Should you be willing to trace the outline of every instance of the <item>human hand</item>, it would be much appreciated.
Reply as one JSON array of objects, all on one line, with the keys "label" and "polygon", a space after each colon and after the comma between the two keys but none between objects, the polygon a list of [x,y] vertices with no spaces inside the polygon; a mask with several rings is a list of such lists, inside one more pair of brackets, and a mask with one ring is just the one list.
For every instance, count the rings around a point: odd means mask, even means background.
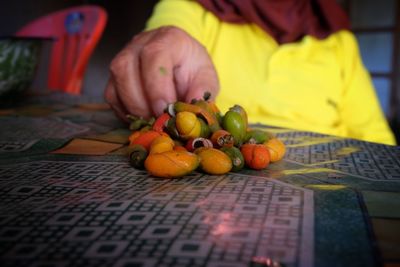
[{"label": "human hand", "polygon": [[189,102],[195,98],[199,99],[203,97],[204,92],[209,91],[214,98],[219,90],[218,78],[212,62],[205,48],[196,40],[184,31],[176,27],[169,26],[141,33],[134,37],[116,56],[112,61],[110,67],[111,75],[105,91],[105,98],[120,118],[126,120],[126,113],[147,118],[160,115],[168,104],[179,100]]}]

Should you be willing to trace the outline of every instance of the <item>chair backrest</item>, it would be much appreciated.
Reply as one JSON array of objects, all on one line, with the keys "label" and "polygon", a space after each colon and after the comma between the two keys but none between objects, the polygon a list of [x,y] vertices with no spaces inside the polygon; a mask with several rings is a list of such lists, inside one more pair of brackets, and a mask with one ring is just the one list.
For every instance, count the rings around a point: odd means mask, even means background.
[{"label": "chair backrest", "polygon": [[102,34],[107,21],[107,14],[105,10],[99,6],[87,5],[69,8],[55,12],[39,18],[28,24],[21,29],[15,34],[18,36],[27,36],[51,38],[54,40],[52,44],[47,83],[50,90],[59,90],[73,94],[81,94],[82,81],[85,70],[90,57]]}]

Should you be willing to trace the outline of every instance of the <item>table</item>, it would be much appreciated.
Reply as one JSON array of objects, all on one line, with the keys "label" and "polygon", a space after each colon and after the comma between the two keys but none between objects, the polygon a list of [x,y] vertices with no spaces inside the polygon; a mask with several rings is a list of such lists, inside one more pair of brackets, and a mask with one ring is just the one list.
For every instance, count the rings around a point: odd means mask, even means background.
[{"label": "table", "polygon": [[197,172],[180,179],[162,179],[149,176],[147,172],[135,169],[128,164],[126,153],[127,127],[117,120],[107,105],[79,101],[72,97],[64,97],[59,101],[30,102],[18,107],[0,110],[0,266],[233,266],[400,266],[400,148],[307,132],[270,128],[288,147],[284,160],[272,164],[264,171],[245,170],[220,176],[205,175]]}]

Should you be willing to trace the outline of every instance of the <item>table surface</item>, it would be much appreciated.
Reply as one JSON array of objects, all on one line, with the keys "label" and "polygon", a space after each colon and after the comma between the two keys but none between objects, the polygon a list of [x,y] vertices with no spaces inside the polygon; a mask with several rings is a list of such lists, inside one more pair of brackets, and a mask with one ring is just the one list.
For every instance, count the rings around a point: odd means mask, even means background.
[{"label": "table surface", "polygon": [[136,170],[127,163],[126,143],[129,132],[105,104],[87,103],[72,97],[61,97],[61,99],[29,102],[22,106],[0,110],[0,266],[213,266],[217,267],[256,266],[400,266],[400,148],[307,132],[270,128],[287,146],[287,154],[283,160],[272,164],[264,171],[245,170],[220,176],[212,176],[196,172],[180,179],[162,179],[149,176],[145,171]]}]

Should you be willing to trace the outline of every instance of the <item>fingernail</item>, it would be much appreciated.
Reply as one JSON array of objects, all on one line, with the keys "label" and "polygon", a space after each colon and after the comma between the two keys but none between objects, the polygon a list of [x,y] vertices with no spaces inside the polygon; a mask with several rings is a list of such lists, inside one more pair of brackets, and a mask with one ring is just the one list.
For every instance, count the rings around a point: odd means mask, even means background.
[{"label": "fingernail", "polygon": [[159,100],[154,101],[153,106],[152,104],[153,112],[156,113],[154,114],[158,116],[162,114],[167,106],[167,102],[166,101],[162,99],[157,99]]}]

